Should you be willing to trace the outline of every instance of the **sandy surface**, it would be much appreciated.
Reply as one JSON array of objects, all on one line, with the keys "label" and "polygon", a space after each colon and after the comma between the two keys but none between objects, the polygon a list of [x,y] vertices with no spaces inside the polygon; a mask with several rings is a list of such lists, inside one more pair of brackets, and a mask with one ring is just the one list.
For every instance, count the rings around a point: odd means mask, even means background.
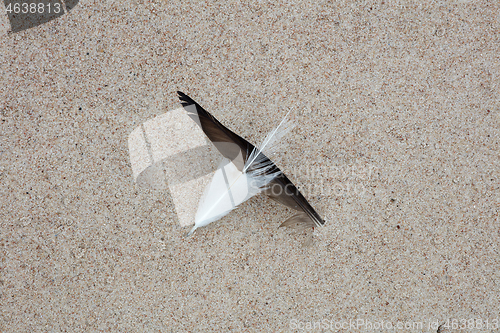
[{"label": "sandy surface", "polygon": [[[469,325],[463,332],[492,332],[500,319],[499,209],[500,205],[499,140],[500,8],[497,1],[440,1],[424,6],[415,1],[340,2],[328,1],[298,3],[255,1],[219,3],[191,1],[82,1],[72,10],[54,21],[9,35],[0,23],[0,327],[1,332],[97,332],[264,331],[268,332],[313,331],[369,332],[386,331],[435,332],[441,324]],[[301,190],[327,223],[311,235],[277,228],[292,212],[264,197],[255,197],[224,218],[186,239],[169,186],[149,187],[134,180],[128,137],[145,123],[179,107],[176,90],[185,91],[231,129],[256,144],[292,109],[299,124],[287,141],[288,149],[274,160]],[[453,331],[452,327],[441,327],[440,332]]]}]

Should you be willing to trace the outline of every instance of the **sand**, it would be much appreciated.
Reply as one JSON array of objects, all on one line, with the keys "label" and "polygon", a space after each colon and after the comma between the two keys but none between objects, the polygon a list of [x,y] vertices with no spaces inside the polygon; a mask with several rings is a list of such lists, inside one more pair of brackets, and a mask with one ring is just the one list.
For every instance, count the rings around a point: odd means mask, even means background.
[{"label": "sand", "polygon": [[[500,196],[499,80],[500,68],[500,6],[496,1],[440,1],[430,4],[413,1],[339,2],[305,2],[92,1],[82,0],[58,19],[12,34],[4,11],[0,23],[0,331],[5,332],[230,332],[388,332],[450,332],[462,327],[464,332],[499,331],[500,309],[499,218]],[[178,193],[171,188],[184,183],[165,171],[176,164],[161,152],[159,160],[150,160],[153,148],[162,152],[175,140],[192,139],[193,147],[216,167],[219,157],[205,140],[193,139],[191,130],[178,126],[175,136],[159,135],[156,147],[140,139],[153,121],[180,107],[176,90],[187,93],[232,130],[256,145],[291,109],[298,126],[286,140],[286,148],[274,159],[326,221],[326,226],[307,233],[277,227],[294,212],[262,196],[252,198],[229,215],[186,238],[188,214],[178,212],[179,193],[188,198],[200,194],[193,182]],[[132,165],[138,161],[152,172],[135,181],[143,170]],[[186,182],[208,174],[208,170],[191,176]],[[194,161],[185,168],[201,168]]]}]

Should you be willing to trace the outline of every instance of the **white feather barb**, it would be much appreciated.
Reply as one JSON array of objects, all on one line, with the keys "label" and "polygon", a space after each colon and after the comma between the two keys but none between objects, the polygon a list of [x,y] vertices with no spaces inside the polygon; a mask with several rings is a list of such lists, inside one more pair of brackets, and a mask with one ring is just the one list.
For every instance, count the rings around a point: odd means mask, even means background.
[{"label": "white feather barb", "polygon": [[244,171],[248,170],[253,164],[260,163],[265,158],[261,155],[271,156],[275,154],[279,149],[281,145],[279,144],[284,136],[285,136],[295,127],[295,123],[291,121],[288,117],[291,111],[289,111],[285,116],[278,126],[269,133],[264,140],[260,146],[255,148],[251,153],[245,164]]}]

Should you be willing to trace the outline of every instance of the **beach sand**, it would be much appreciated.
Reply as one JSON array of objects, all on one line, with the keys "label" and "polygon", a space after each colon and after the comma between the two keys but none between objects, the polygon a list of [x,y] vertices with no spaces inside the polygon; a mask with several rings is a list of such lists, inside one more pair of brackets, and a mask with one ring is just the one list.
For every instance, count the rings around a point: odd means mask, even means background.
[{"label": "beach sand", "polygon": [[[16,33],[7,33],[5,14],[0,29],[0,332],[206,332],[290,332],[294,331],[385,332],[438,332],[453,331],[467,319],[467,332],[490,332],[500,325],[499,209],[500,205],[500,140],[499,136],[500,8],[496,1],[454,1],[423,4],[414,1],[334,2],[304,2],[92,1],[83,0],[56,20]],[[277,227],[294,212],[264,196],[254,197],[223,218],[185,238],[188,229],[179,213],[165,168],[176,163],[150,159],[151,143],[141,137],[148,123],[180,107],[177,89],[189,95],[230,129],[256,145],[291,110],[297,125],[274,161],[297,186],[327,223],[324,227],[305,233]],[[176,140],[194,140],[190,130],[179,127],[174,137],[159,135],[161,150]],[[218,154],[202,138],[192,147],[206,147],[204,154],[212,167],[218,163]],[[159,161],[160,167],[142,181],[135,181],[135,174]]]}]

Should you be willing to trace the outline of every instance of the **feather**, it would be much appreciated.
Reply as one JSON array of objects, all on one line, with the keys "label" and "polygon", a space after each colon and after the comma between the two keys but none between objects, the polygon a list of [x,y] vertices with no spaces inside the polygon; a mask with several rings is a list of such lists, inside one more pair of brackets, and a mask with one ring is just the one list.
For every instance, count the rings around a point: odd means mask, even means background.
[{"label": "feather", "polygon": [[[179,91],[178,93],[181,104],[184,108],[189,116],[198,124],[205,134],[224,157],[236,162],[239,170],[243,170],[244,164],[244,160],[246,160],[249,153],[255,149],[253,145],[224,126],[214,117],[206,111],[197,103],[185,94]],[[239,156],[243,159],[234,160]]]},{"label": "feather", "polygon": [[268,135],[260,147],[254,147],[243,165],[241,172],[233,161],[243,161],[239,154],[232,162],[225,157],[214,175],[202,198],[197,212],[195,218],[195,225],[188,234],[188,237],[198,228],[206,225],[223,217],[240,204],[264,190],[269,183],[282,172],[278,169],[274,168],[273,172],[274,163],[263,154],[264,151],[271,151],[279,139],[283,137],[293,126],[285,117],[281,123],[271,132]]},{"label": "feather", "polygon": [[248,185],[251,183],[251,174],[239,171],[233,163],[226,158],[224,158],[215,173],[210,183],[207,187],[201,201],[195,217],[195,225],[188,234],[190,235],[198,228],[206,225],[221,218],[226,215],[237,206],[259,192],[259,189]]},{"label": "feather", "polygon": [[215,173],[213,178],[206,190],[195,218],[195,225],[187,235],[191,235],[198,227],[206,225],[224,216],[241,203],[253,196],[261,192],[280,203],[300,212],[284,222],[281,226],[306,228],[314,226],[323,226],[324,222],[318,214],[295,186],[267,156],[275,154],[279,147],[278,143],[293,127],[293,123],[287,119],[288,114],[274,130],[270,132],[259,149],[224,126],[214,117],[188,96],[182,92],[178,92],[182,105],[192,119],[196,122],[219,151],[225,158]]},{"label": "feather", "polygon": [[189,237],[197,228],[208,225],[208,224],[221,218],[226,215],[240,204],[261,192],[271,180],[279,174],[275,173],[267,173],[269,165],[263,164],[246,172],[239,171],[234,163],[224,158],[220,166],[216,171],[201,200],[195,218],[195,225],[188,234]]},{"label": "feather", "polygon": [[305,213],[313,224],[318,227],[323,226],[325,222],[308,202],[302,194],[288,178],[285,174],[281,173],[280,175],[271,181],[264,193],[272,199],[293,209]]},{"label": "feather", "polygon": [[267,135],[263,142],[258,149],[254,148],[248,158],[249,162],[245,163],[250,166],[254,161],[258,161],[269,160],[266,155],[272,155],[276,153],[278,149],[280,140],[294,128],[295,124],[288,119],[289,111],[278,126]]}]

